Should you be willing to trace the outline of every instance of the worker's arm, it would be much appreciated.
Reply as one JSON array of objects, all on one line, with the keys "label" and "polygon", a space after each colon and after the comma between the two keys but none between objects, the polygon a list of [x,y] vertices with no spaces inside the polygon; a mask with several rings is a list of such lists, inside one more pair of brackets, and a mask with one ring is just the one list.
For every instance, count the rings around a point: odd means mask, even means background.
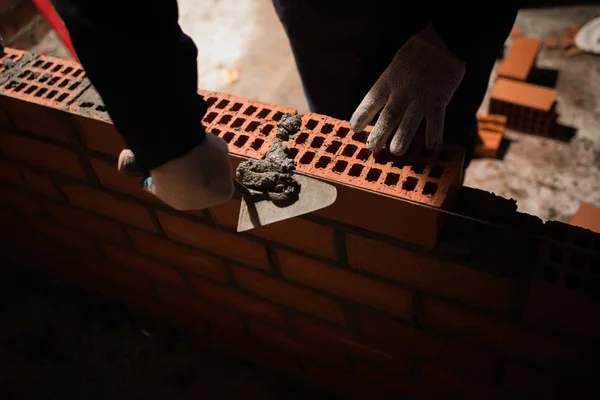
[{"label": "worker's arm", "polygon": [[162,0],[133,2],[120,0],[52,0],[65,23],[77,54],[92,83],[99,93],[116,127],[135,155],[137,163],[142,170],[149,171],[153,181],[152,192],[168,205],[180,210],[203,209],[226,200],[233,195],[232,173],[226,142],[213,135],[206,135],[200,122],[207,108],[203,99],[197,95],[197,49],[192,40],[183,33],[178,23],[178,9],[176,0]]},{"label": "worker's arm", "polygon": [[513,27],[518,10],[522,7],[523,1],[507,0],[507,1],[495,3],[493,7],[483,2],[471,2],[470,7],[460,6],[452,2],[441,2],[436,10],[433,22],[435,30],[444,43],[456,56],[465,61],[480,57],[490,55],[495,56],[499,52]]},{"label": "worker's arm", "polygon": [[150,170],[188,152],[201,142],[205,135],[200,122],[206,109],[205,103],[197,94],[197,49],[192,40],[182,32],[178,23],[178,10],[176,0],[133,2],[118,0],[52,0],[65,23],[78,56],[89,77],[101,96],[116,127],[135,154],[137,161],[143,168]]}]

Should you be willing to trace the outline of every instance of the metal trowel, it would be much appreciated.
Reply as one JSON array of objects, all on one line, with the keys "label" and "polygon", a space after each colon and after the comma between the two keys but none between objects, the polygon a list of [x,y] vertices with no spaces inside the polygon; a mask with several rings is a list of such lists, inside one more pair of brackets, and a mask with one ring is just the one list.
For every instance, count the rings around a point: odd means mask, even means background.
[{"label": "metal trowel", "polygon": [[[335,186],[307,176],[295,173],[294,178],[301,185],[297,200],[289,205],[283,206],[275,204],[263,193],[254,191],[247,188],[240,182],[233,178],[236,193],[241,199],[241,205],[239,213],[237,231],[242,232],[309,213],[329,206],[334,203],[337,197],[337,191]],[[148,178],[149,173],[141,170],[136,163],[134,154],[129,150],[123,150],[119,156],[118,167],[120,173]]]},{"label": "metal trowel", "polygon": [[291,204],[283,206],[278,205],[267,198],[263,193],[251,191],[238,181],[234,179],[236,191],[241,197],[241,205],[239,213],[237,231],[241,232],[288,219],[312,212],[329,206],[334,203],[337,197],[337,191],[335,186],[307,176],[295,173],[294,176],[295,180],[300,184],[300,191],[297,200]]}]

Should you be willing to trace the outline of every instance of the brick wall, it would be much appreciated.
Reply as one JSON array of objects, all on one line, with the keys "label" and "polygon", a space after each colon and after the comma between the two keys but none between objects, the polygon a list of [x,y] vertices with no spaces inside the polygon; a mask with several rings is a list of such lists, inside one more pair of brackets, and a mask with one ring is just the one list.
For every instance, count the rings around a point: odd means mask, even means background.
[{"label": "brick wall", "polygon": [[[358,398],[581,398],[595,375],[600,326],[596,321],[600,237],[588,231],[519,214],[513,202],[479,191],[460,188],[462,151],[448,146],[431,155],[418,143],[401,159],[384,153],[374,157],[364,150],[365,132],[350,132],[347,122],[305,113],[302,129],[291,144],[301,172],[329,180],[338,186],[339,200],[332,206],[319,212],[241,234],[235,233],[238,205],[236,199],[207,211],[185,213],[174,211],[140,190],[138,179],[117,174],[116,157],[124,145],[80,66],[71,62],[8,51],[18,67],[0,72],[0,215],[2,226],[1,254],[23,264],[48,271],[101,292],[197,334],[201,340],[285,372],[298,379]],[[234,164],[244,157],[261,157],[269,146],[282,113],[294,110],[269,104],[201,91],[211,106],[204,120],[207,130],[228,140]],[[469,219],[443,213],[441,209],[468,214]]]}]

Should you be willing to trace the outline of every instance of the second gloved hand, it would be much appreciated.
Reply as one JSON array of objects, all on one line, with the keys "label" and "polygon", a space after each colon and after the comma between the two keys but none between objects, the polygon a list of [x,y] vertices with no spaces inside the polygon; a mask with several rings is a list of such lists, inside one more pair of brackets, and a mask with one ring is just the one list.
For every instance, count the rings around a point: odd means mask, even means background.
[{"label": "second gloved hand", "polygon": [[354,131],[363,131],[379,111],[384,108],[367,140],[367,147],[373,151],[381,150],[392,136],[390,150],[393,154],[400,155],[406,153],[422,120],[426,119],[426,147],[431,148],[437,147],[442,141],[445,112],[446,107],[460,83],[464,74],[465,64],[448,50],[435,31],[433,27],[429,26],[421,32],[413,37],[398,51],[389,65],[355,111],[349,124]]},{"label": "second gloved hand", "polygon": [[178,210],[200,210],[228,200],[232,197],[234,190],[232,179],[232,170],[228,154],[227,144],[221,139],[211,134],[206,134],[205,140],[190,152],[179,158],[171,161],[151,171],[152,185],[147,189],[165,203]]}]

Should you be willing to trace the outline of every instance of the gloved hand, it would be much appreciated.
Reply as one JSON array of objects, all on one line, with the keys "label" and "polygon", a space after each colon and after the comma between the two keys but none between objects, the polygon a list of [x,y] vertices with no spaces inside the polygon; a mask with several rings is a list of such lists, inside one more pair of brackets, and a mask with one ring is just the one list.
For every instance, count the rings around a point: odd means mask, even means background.
[{"label": "gloved hand", "polygon": [[384,108],[366,142],[367,147],[373,151],[381,150],[393,134],[390,150],[393,154],[402,155],[407,151],[422,120],[426,118],[426,147],[431,148],[438,146],[442,141],[445,112],[446,107],[460,83],[465,72],[465,64],[448,50],[431,25],[407,41],[396,54],[388,67],[362,101],[351,118],[350,125],[354,131],[362,131],[372,120],[380,109]]},{"label": "gloved hand", "polygon": [[[206,138],[190,152],[155,169],[150,172],[151,178],[146,180],[144,185],[145,189],[152,193],[165,203],[177,210],[200,210],[228,200],[232,197],[234,191],[232,170],[228,155],[227,145],[223,140],[212,134],[206,134]],[[123,150],[119,157],[118,171],[133,174],[141,174],[136,165],[134,154],[129,150]]]}]

